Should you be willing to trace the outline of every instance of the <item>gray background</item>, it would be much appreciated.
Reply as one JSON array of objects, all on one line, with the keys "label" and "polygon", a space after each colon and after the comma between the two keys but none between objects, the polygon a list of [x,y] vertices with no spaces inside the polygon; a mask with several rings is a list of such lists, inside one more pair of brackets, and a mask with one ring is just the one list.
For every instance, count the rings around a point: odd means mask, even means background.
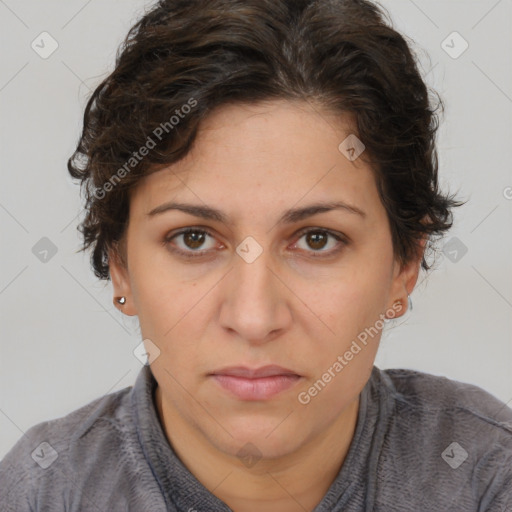
[{"label": "gray background", "polygon": [[[0,0],[1,67],[0,72],[0,128],[1,132],[0,233],[0,457],[35,423],[61,416],[102,395],[131,385],[142,365],[132,352],[141,339],[136,318],[125,317],[112,305],[112,288],[97,281],[89,267],[89,254],[75,253],[80,244],[76,227],[81,206],[78,186],[67,175],[66,162],[76,145],[86,100],[97,84],[113,69],[115,52],[129,28],[152,2],[109,0],[70,1]],[[384,333],[376,363],[381,368],[399,367],[410,368],[476,384],[510,405],[512,401],[512,58],[512,2],[508,0],[469,1],[383,0],[396,28],[413,39],[427,80],[444,98],[447,108],[439,135],[440,172],[442,185],[470,200],[455,212],[455,227],[440,245],[445,249],[437,269],[425,282],[423,272],[412,295],[414,309]],[[30,46],[44,30],[58,42],[58,49],[45,60]],[[470,44],[466,51],[455,59],[444,50],[448,44],[455,52],[462,48],[460,40],[449,35],[456,30]],[[40,251],[54,245],[55,254]]]}]

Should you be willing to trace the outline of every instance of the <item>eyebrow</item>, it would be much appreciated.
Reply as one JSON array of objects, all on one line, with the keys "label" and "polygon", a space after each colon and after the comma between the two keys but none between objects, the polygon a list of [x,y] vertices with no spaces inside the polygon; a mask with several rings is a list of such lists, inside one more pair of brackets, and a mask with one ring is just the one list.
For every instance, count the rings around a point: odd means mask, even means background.
[{"label": "eyebrow", "polygon": [[[288,224],[297,222],[314,215],[334,210],[340,210],[366,218],[366,212],[355,206],[342,201],[324,202],[312,204],[305,207],[290,209],[284,212],[278,221],[278,224]],[[198,205],[175,202],[167,202],[151,210],[147,215],[150,218],[168,211],[174,210],[178,210],[203,219],[217,221],[229,225],[231,222],[228,216],[220,210],[207,206]]]}]

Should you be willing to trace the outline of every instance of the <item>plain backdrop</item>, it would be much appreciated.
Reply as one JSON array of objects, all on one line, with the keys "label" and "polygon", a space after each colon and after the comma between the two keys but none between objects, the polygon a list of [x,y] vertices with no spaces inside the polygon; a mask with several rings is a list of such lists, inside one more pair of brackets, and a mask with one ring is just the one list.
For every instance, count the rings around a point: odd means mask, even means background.
[{"label": "plain backdrop", "polygon": [[[152,2],[137,0],[70,0],[66,1],[0,0],[1,67],[0,80],[1,179],[0,184],[0,322],[0,457],[34,424],[66,414],[100,396],[132,385],[142,365],[132,352],[141,341],[136,318],[124,317],[112,304],[112,285],[98,282],[89,266],[89,254],[77,253],[79,237],[76,227],[81,206],[79,187],[69,178],[65,164],[77,144],[85,102],[96,86],[113,69],[115,52],[130,27]],[[443,98],[447,106],[438,137],[441,185],[470,201],[455,211],[455,226],[441,243],[437,269],[425,279],[423,272],[412,295],[414,309],[384,333],[376,363],[381,368],[409,368],[476,384],[510,405],[512,401],[512,63],[512,2],[508,0],[414,0],[383,0],[396,28],[412,39],[426,80]],[[59,47],[45,59],[32,46],[44,36],[46,52],[56,43]]]}]

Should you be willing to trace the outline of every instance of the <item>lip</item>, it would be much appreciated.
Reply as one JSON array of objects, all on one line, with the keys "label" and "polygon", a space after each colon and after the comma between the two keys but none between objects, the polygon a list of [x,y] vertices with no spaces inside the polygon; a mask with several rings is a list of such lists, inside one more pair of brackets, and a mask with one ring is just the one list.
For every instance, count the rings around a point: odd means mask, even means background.
[{"label": "lip", "polygon": [[294,386],[302,377],[289,369],[274,365],[268,365],[263,367],[252,369],[240,366],[236,367],[229,367],[217,370],[208,375],[224,390],[242,400],[254,401],[257,400],[266,400]]},{"label": "lip", "polygon": [[227,367],[211,372],[211,375],[224,375],[249,379],[278,376],[279,375],[298,375],[294,371],[277,365],[267,365],[259,368],[251,369],[244,366],[237,366]]}]

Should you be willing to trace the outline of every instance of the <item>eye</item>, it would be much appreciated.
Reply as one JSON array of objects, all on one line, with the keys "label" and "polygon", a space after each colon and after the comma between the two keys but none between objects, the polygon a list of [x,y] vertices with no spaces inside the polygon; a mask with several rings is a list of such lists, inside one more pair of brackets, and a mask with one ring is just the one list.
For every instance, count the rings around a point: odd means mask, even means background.
[{"label": "eye", "polygon": [[[178,231],[167,236],[164,241],[164,245],[169,245],[171,250],[180,254],[186,257],[195,257],[204,255],[212,247],[198,251],[199,248],[203,247],[207,238],[214,238],[209,232],[203,229],[193,227]],[[175,248],[171,243],[174,239],[181,240],[181,244],[177,243]]]},{"label": "eye", "polygon": [[[190,227],[168,234],[165,238],[163,242],[171,251],[180,255],[186,258],[191,258],[204,256],[215,248],[215,242],[207,243],[208,239],[215,240],[215,238],[209,231],[202,228],[194,227]],[[299,241],[304,238],[306,242],[306,247],[298,247],[302,250],[311,253],[313,257],[318,257],[329,256],[337,253],[348,243],[342,235],[325,229],[317,228],[308,228],[298,233],[299,238],[292,247],[300,246]],[[331,244],[331,248],[325,249]],[[221,248],[224,247],[221,243]]]},{"label": "eye", "polygon": [[[316,253],[327,253],[328,256],[337,253],[347,243],[342,236],[328,230],[317,228],[308,228],[308,229],[299,233],[299,240],[304,239],[306,243],[305,251]],[[325,251],[324,248],[329,246],[329,238],[331,239],[330,250],[328,247]],[[299,246],[298,241],[293,246]],[[314,257],[318,257],[315,254]]]}]

